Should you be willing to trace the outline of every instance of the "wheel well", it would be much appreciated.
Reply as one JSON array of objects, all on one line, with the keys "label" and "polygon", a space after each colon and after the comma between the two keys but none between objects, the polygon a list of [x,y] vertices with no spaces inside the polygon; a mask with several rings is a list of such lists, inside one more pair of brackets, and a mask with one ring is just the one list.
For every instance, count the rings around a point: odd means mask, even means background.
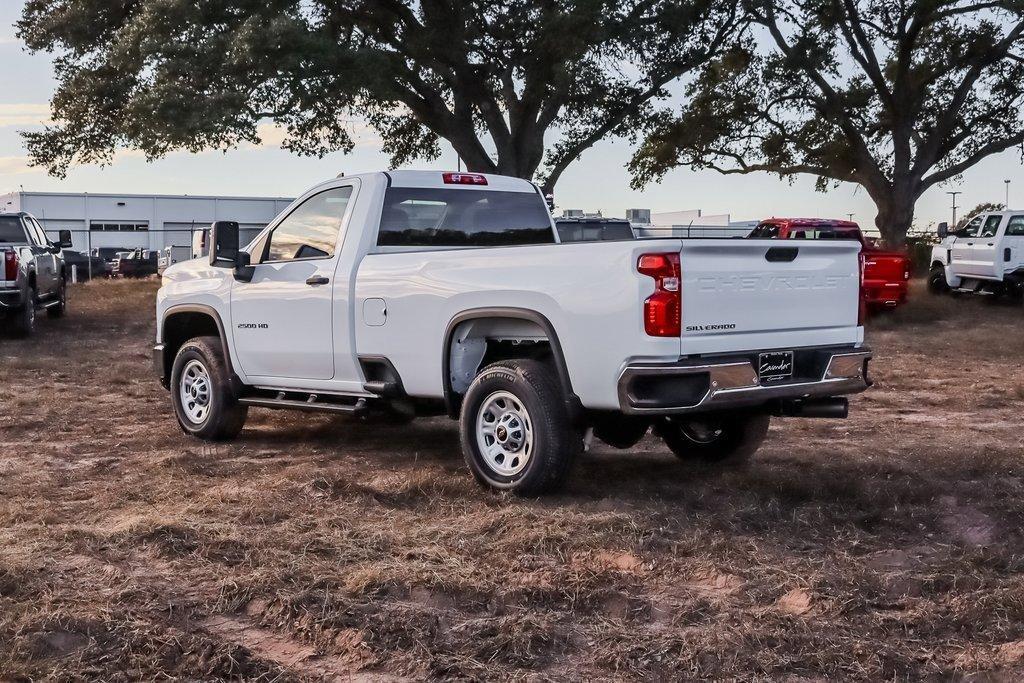
[{"label": "wheel well", "polygon": [[548,321],[538,314],[528,311],[506,312],[502,309],[454,319],[449,328],[444,349],[444,392],[449,415],[457,417],[462,397],[481,369],[496,361],[529,358],[549,363],[558,376],[567,400],[576,415],[578,400],[574,394],[556,334]]},{"label": "wheel well", "polygon": [[945,267],[945,264],[938,260],[934,260],[936,261],[933,261],[930,267],[933,268],[937,266],[941,267]]},{"label": "wheel well", "polygon": [[[171,369],[177,352],[188,340],[202,336],[218,336],[223,346],[224,340],[218,321],[211,314],[198,311],[184,311],[170,314],[165,318],[162,331],[164,346],[164,377],[170,377]],[[225,347],[225,359],[227,355]]]}]

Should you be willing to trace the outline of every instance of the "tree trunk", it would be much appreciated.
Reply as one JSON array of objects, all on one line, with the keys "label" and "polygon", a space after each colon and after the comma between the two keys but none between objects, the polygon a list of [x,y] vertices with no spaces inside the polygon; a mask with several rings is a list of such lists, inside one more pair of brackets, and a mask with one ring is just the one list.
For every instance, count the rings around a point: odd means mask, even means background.
[{"label": "tree trunk", "polygon": [[917,197],[911,192],[889,187],[884,194],[873,197],[877,208],[875,224],[881,234],[885,246],[892,248],[902,248],[906,243],[907,234],[913,222],[915,205]]}]

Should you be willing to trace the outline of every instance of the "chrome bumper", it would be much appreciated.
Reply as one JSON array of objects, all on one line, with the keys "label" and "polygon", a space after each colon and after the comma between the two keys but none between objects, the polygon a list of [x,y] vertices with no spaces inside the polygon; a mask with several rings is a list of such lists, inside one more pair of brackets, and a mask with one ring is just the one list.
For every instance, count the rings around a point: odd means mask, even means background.
[{"label": "chrome bumper", "polygon": [[855,349],[812,349],[795,351],[809,355],[803,365],[811,367],[812,376],[796,376],[791,380],[761,383],[751,358],[686,361],[669,365],[639,364],[627,366],[619,376],[618,389],[620,408],[626,414],[677,414],[765,404],[777,400],[796,400],[859,393],[871,385],[866,369],[872,356],[871,350],[862,347]]}]

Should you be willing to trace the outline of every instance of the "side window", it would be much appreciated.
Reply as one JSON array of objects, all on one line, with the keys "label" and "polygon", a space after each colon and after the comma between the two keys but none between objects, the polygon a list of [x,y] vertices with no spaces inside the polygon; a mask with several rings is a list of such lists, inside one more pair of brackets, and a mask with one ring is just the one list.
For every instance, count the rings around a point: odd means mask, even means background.
[{"label": "side window", "polygon": [[1002,220],[1002,215],[990,215],[986,221],[983,228],[978,237],[994,237],[997,233]]},{"label": "side window", "polygon": [[33,219],[26,217],[24,220],[30,239],[36,246],[46,246],[47,242],[39,227]]},{"label": "side window", "polygon": [[779,237],[779,229],[777,225],[774,225],[765,223],[757,226],[748,237],[755,239],[774,239]]},{"label": "side window", "polygon": [[45,231],[36,219],[32,218],[31,221],[38,233],[41,240],[41,246],[48,246],[50,243]]},{"label": "side window", "polygon": [[1005,234],[1007,236],[1024,236],[1024,216],[1014,216],[1010,218]]},{"label": "side window", "polygon": [[978,216],[972,220],[965,226],[956,233],[958,237],[977,237],[982,224],[983,216]]},{"label": "side window", "polygon": [[343,220],[352,192],[351,185],[325,191],[311,197],[298,207],[273,229],[270,235],[265,261],[285,261],[289,260],[327,258],[333,256],[341,229]]}]

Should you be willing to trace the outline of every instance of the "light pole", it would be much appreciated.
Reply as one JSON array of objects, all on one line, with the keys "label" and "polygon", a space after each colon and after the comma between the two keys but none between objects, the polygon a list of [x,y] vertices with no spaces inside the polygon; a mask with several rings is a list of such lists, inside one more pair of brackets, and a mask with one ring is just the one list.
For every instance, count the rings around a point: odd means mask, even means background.
[{"label": "light pole", "polygon": [[1004,209],[1009,209],[1009,204],[1008,200],[1009,196],[1009,188],[1011,181],[1010,179],[1004,179],[1005,189],[1005,198]]},{"label": "light pole", "polygon": [[956,222],[956,196],[962,193],[962,191],[947,191],[947,195],[948,194],[952,196],[952,219],[951,228],[955,230]]},{"label": "light pole", "polygon": [[848,217],[848,220],[852,222],[853,218],[853,217],[855,214],[851,212],[852,213],[847,213]]}]

